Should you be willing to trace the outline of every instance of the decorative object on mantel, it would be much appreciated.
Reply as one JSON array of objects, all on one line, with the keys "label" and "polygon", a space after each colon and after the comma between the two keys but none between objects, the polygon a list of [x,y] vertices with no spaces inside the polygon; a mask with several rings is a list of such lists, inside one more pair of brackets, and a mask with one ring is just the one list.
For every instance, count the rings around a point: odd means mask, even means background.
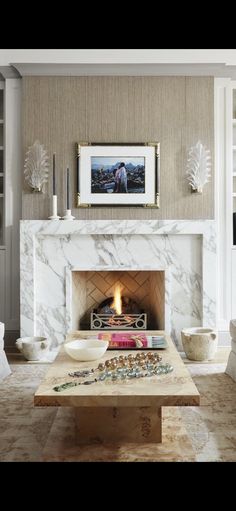
[{"label": "decorative object on mantel", "polygon": [[135,206],[159,208],[159,162],[160,144],[156,142],[144,143],[92,143],[82,142],[78,144],[77,155],[77,206],[82,208],[86,207],[111,205],[116,207]]},{"label": "decorative object on mantel", "polygon": [[71,221],[74,220],[75,217],[71,215],[70,202],[70,172],[68,167],[67,166],[66,177],[66,192],[67,190],[66,198],[66,210],[65,214],[62,218],[63,220],[67,220]]},{"label": "decorative object on mantel", "polygon": [[186,172],[188,181],[192,188],[192,192],[201,194],[203,190],[204,185],[209,182],[211,165],[211,161],[210,150],[206,149],[206,148],[199,140],[194,147],[193,145],[189,151],[188,155]]},{"label": "decorative object on mantel", "polygon": [[44,185],[48,180],[48,158],[47,153],[43,146],[39,141],[35,141],[33,145],[29,147],[28,151],[27,151],[25,160],[24,169],[25,179],[34,192],[44,192]]},{"label": "decorative object on mantel", "polygon": [[50,220],[59,220],[60,218],[61,217],[57,215],[57,203],[56,186],[56,179],[55,162],[55,152],[53,155],[53,209],[52,216],[49,217]]},{"label": "decorative object on mantel", "polygon": [[93,368],[85,370],[69,373],[70,377],[86,378],[87,377],[93,375],[98,371],[98,376],[91,380],[67,382],[53,388],[54,391],[59,392],[67,389],[68,388],[80,385],[88,385],[106,380],[109,380],[113,382],[118,381],[124,381],[129,379],[133,379],[145,377],[151,377],[169,373],[173,371],[173,367],[169,363],[161,364],[161,357],[159,354],[151,352],[145,353],[143,352],[136,355],[129,354],[127,357],[122,355],[106,360],[105,363],[100,363],[97,368]]}]

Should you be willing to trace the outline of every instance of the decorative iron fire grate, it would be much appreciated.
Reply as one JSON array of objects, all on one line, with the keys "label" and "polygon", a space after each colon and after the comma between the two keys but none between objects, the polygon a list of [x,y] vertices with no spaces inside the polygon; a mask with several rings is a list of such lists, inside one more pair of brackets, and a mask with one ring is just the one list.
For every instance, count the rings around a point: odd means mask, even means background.
[{"label": "decorative iron fire grate", "polygon": [[111,329],[122,330],[130,329],[147,330],[147,313],[133,314],[127,314],[115,315],[92,312],[91,315],[91,321],[90,325],[91,329],[100,330],[98,329],[113,330]]}]

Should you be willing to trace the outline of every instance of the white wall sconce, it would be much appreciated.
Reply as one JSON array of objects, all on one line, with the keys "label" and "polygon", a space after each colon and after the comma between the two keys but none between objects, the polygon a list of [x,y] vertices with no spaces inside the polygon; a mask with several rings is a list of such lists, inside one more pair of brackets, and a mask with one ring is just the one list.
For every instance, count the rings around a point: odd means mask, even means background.
[{"label": "white wall sconce", "polygon": [[186,170],[187,177],[188,181],[191,186],[193,192],[201,194],[203,190],[204,185],[209,181],[210,177],[211,163],[211,159],[210,150],[206,149],[199,140],[196,144],[189,149]]},{"label": "white wall sconce", "polygon": [[43,146],[39,141],[35,141],[33,145],[29,147],[26,156],[24,166],[24,171],[25,179],[31,189],[35,192],[44,192],[44,185],[48,180],[48,158],[47,153]]}]

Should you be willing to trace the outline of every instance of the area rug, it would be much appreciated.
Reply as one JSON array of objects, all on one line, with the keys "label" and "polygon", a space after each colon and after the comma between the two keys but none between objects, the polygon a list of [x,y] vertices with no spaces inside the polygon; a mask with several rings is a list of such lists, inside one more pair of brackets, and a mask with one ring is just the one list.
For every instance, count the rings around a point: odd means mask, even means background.
[{"label": "area rug", "polygon": [[[167,452],[164,445],[162,457],[160,447],[152,457],[150,461],[236,461],[236,384],[228,375],[224,374],[226,364],[201,364],[188,364],[188,368],[201,395],[201,407],[166,408],[163,429],[171,445],[172,453]],[[0,461],[45,461],[45,447],[47,443],[49,434],[58,410],[50,407],[41,408],[33,406],[33,396],[40,382],[48,369],[47,365],[11,364],[12,374],[5,379],[0,385]],[[54,451],[47,461],[96,461],[100,461],[103,454],[107,461],[149,461],[146,451],[120,448],[118,454],[112,456],[112,450],[108,451],[106,455],[97,449],[97,457],[93,460],[87,451],[86,457],[80,449],[78,456],[71,445],[72,436],[67,432],[68,459],[64,456],[58,458],[58,449],[54,447]],[[61,432],[66,430],[66,420],[71,412],[65,410],[65,415],[63,422],[61,417]],[[178,440],[181,434],[181,446]],[[178,427],[175,432],[175,426],[178,422]],[[61,438],[58,431],[58,438]]]}]

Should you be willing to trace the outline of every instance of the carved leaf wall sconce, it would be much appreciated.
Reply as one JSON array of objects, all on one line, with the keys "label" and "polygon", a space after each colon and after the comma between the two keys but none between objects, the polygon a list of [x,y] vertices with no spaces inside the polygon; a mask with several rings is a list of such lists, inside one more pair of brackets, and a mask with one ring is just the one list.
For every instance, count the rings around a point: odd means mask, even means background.
[{"label": "carved leaf wall sconce", "polygon": [[203,189],[204,185],[210,180],[211,160],[210,150],[206,149],[206,148],[199,140],[195,145],[190,148],[188,152],[186,171],[188,181],[191,186],[193,192],[202,194]]},{"label": "carved leaf wall sconce", "polygon": [[28,152],[27,150],[24,166],[24,171],[25,179],[28,184],[33,190],[35,192],[44,192],[44,185],[48,180],[48,158],[47,153],[43,146],[39,141],[35,141],[33,145],[29,147]]}]

